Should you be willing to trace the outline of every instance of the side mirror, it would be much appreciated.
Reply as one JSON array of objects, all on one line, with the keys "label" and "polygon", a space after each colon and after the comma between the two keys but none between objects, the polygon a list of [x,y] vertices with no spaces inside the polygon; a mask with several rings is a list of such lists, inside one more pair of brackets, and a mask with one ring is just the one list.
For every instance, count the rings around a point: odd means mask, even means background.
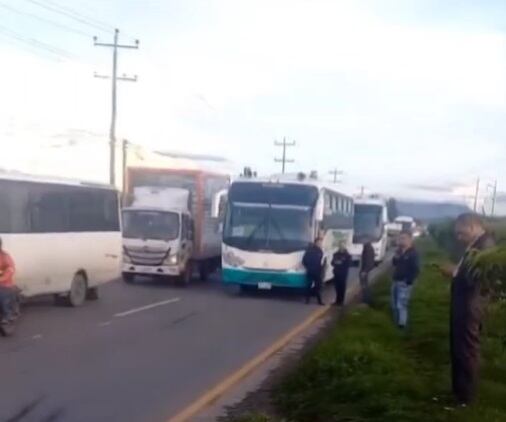
[{"label": "side mirror", "polygon": [[324,202],[323,197],[320,197],[317,202],[315,208],[315,220],[318,222],[322,222],[324,218]]},{"label": "side mirror", "polygon": [[216,219],[220,218],[221,214],[220,212],[223,208],[223,206],[227,199],[228,190],[221,190],[214,195],[212,202],[211,217],[215,219]]}]

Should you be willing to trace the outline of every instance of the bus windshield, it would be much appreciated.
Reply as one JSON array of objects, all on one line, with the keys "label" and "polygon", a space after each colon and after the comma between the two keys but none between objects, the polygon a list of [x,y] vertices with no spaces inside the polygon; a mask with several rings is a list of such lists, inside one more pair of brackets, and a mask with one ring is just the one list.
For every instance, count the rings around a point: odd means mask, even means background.
[{"label": "bus windshield", "polygon": [[354,243],[361,243],[367,240],[373,241],[373,242],[377,241],[382,237],[384,228],[383,226],[382,219],[383,207],[379,205],[365,204],[355,204],[354,213]]},{"label": "bus windshield", "polygon": [[311,208],[307,207],[243,203],[231,203],[224,233],[224,242],[231,246],[250,251],[267,250],[277,253],[287,253],[302,250],[306,248],[311,239]]},{"label": "bus windshield", "polygon": [[167,212],[144,210],[129,210],[123,212],[123,238],[143,239],[164,240],[173,240],[178,238],[179,234],[179,214],[172,212]]}]

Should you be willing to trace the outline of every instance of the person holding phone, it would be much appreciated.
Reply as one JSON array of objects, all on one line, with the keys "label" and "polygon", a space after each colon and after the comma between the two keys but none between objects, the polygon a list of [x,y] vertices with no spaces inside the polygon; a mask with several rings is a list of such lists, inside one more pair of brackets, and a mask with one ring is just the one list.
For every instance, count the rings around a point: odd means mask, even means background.
[{"label": "person holding phone", "polygon": [[452,375],[452,386],[455,397],[459,404],[464,406],[472,403],[476,397],[479,378],[480,344],[480,334],[485,304],[487,299],[481,288],[482,280],[479,273],[472,271],[473,267],[472,256],[477,252],[485,250],[494,246],[495,242],[492,235],[486,232],[484,224],[478,215],[471,213],[459,215],[454,226],[455,237],[468,248],[457,265],[445,264],[440,266],[440,271],[446,276],[452,280],[451,293],[450,334],[450,344]]}]

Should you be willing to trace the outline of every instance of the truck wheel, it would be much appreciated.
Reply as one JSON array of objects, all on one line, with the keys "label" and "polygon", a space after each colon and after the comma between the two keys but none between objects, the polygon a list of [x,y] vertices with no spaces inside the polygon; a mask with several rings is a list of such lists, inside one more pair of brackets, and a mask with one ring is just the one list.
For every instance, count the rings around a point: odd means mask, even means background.
[{"label": "truck wheel", "polygon": [[199,266],[199,272],[200,280],[203,281],[207,281],[207,280],[209,276],[209,264],[206,262],[201,262]]},{"label": "truck wheel", "polygon": [[123,272],[122,274],[122,278],[124,282],[129,284],[134,282],[134,277],[135,277],[133,273],[129,273]]},{"label": "truck wheel", "polygon": [[192,277],[192,263],[188,262],[185,267],[183,272],[178,278],[178,284],[185,287],[189,285],[191,281]]},{"label": "truck wheel", "polygon": [[86,279],[83,274],[78,273],[74,277],[72,281],[70,290],[68,294],[65,299],[67,305],[73,307],[77,307],[82,306],[86,299],[87,287],[87,283]]},{"label": "truck wheel", "polygon": [[95,301],[99,299],[98,288],[99,287],[91,287],[93,288],[88,288],[86,294],[86,300],[91,301]]}]

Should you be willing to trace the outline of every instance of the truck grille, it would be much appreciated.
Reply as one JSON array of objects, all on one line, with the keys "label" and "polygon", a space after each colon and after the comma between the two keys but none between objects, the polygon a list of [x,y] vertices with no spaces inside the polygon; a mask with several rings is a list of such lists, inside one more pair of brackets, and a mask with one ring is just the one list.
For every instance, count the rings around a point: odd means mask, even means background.
[{"label": "truck grille", "polygon": [[169,255],[170,249],[161,249],[142,247],[125,247],[125,251],[132,261],[133,264],[138,265],[155,266],[162,265],[165,258]]}]

